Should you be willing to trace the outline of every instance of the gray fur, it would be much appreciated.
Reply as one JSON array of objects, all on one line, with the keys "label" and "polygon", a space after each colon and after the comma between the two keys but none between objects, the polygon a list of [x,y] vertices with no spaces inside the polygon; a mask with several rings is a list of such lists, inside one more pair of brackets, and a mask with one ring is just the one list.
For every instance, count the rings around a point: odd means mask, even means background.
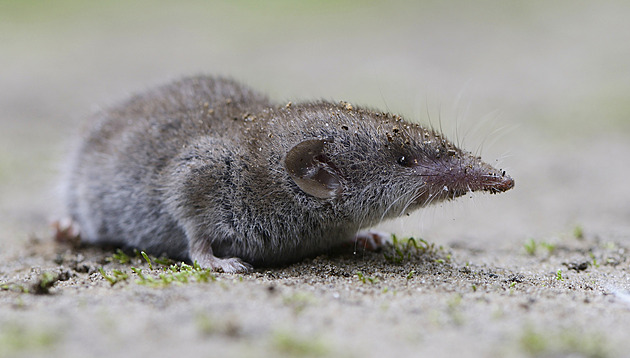
[{"label": "gray fur", "polygon": [[[514,186],[512,179],[451,144],[441,134],[404,121],[400,117],[349,105],[320,102],[278,106],[262,95],[227,79],[212,77],[192,77],[173,83],[134,97],[118,106],[97,115],[74,158],[67,185],[67,202],[70,214],[80,227],[83,240],[94,243],[106,243],[135,247],[157,255],[163,253],[175,258],[196,260],[203,266],[230,271],[246,271],[250,265],[274,265],[292,262],[351,240],[358,230],[440,200],[450,199],[473,190],[504,191]],[[288,152],[301,143],[309,150],[300,147],[287,157]],[[304,162],[293,162],[311,154]]]}]

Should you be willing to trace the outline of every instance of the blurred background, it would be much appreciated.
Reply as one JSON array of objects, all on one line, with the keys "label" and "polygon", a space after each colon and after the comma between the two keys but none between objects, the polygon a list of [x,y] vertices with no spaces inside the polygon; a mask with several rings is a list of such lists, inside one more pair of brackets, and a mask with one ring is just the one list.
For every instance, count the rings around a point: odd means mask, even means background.
[{"label": "blurred background", "polygon": [[497,244],[512,247],[531,237],[549,237],[578,226],[612,239],[630,237],[630,21],[630,2],[624,1],[414,1],[189,1],[185,2],[136,0],[90,2],[75,0],[41,1],[0,1],[0,240],[4,243],[21,243],[30,235],[47,232],[47,222],[59,213],[61,204],[54,191],[62,173],[65,153],[81,123],[96,109],[112,104],[134,93],[185,75],[202,73],[228,75],[265,92],[277,101],[321,99],[340,100],[398,113],[412,120],[441,126],[448,137],[457,138],[470,151],[480,151],[485,160],[507,170],[516,180],[515,190],[498,196],[481,195],[432,208],[382,226],[397,233],[419,235],[438,243],[465,241],[473,245]]}]

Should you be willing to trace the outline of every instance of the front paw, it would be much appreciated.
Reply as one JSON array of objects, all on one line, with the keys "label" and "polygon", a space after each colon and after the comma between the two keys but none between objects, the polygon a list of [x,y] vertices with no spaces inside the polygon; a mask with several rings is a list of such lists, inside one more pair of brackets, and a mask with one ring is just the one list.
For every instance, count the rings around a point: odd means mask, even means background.
[{"label": "front paw", "polygon": [[81,231],[77,222],[68,217],[63,218],[58,220],[53,221],[51,225],[54,231],[53,236],[55,241],[59,243],[65,244],[69,244],[74,247],[78,247],[80,245],[81,237]]},{"label": "front paw", "polygon": [[202,257],[192,258],[203,268],[208,268],[217,271],[227,273],[247,273],[253,271],[253,266],[248,263],[243,261],[240,259],[235,257],[231,258],[219,258],[212,255],[205,255]]},{"label": "front paw", "polygon": [[253,271],[253,267],[250,263],[245,262],[238,258],[229,258],[227,259],[217,259],[218,263],[218,266],[214,266],[213,268],[218,271],[222,271],[225,273],[247,273]]},{"label": "front paw", "polygon": [[353,238],[352,243],[355,247],[369,251],[377,251],[381,249],[386,243],[391,242],[391,234],[375,230],[364,230],[366,231],[361,231]]}]

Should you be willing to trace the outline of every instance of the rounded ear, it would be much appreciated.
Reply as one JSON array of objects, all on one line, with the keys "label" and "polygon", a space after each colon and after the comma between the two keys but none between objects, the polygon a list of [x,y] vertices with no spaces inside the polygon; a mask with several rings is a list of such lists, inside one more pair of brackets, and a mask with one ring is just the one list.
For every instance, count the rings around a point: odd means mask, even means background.
[{"label": "rounded ear", "polygon": [[306,193],[318,198],[331,198],[341,192],[341,180],[333,164],[329,162],[323,151],[325,144],[332,142],[332,139],[313,139],[300,142],[288,151],[285,160],[285,166],[289,174],[296,184]]}]

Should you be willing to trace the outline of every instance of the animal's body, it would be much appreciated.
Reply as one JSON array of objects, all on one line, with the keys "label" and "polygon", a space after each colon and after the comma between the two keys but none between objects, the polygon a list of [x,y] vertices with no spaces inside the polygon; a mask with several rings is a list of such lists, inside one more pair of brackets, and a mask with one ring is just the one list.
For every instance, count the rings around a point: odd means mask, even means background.
[{"label": "animal's body", "polygon": [[503,192],[513,186],[514,180],[469,153],[457,148],[439,133],[404,120],[398,116],[352,106],[347,103],[314,102],[299,104],[278,105],[259,93],[230,80],[213,77],[193,77],[172,83],[136,96],[95,116],[73,158],[67,182],[66,198],[70,216],[80,227],[82,240],[138,248],[157,255],[164,253],[173,258],[196,260],[201,266],[230,271],[244,271],[252,265],[274,265],[292,262],[351,240],[359,230],[434,202],[457,197],[471,191]]}]

